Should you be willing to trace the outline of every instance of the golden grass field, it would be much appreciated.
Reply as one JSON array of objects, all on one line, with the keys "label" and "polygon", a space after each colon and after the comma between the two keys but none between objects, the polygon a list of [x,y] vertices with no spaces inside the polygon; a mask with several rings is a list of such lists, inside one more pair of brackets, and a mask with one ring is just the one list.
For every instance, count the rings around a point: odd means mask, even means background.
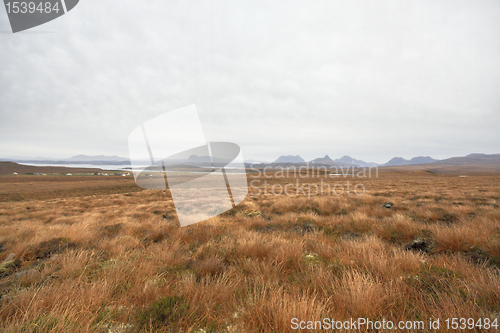
[{"label": "golden grass field", "polygon": [[500,318],[500,173],[478,173],[465,177],[421,171],[402,172],[393,170],[368,179],[316,177],[305,179],[295,176],[267,179],[269,184],[323,183],[364,183],[365,195],[320,195],[309,198],[303,195],[250,195],[234,209],[207,221],[180,228],[168,191],[139,189],[131,177],[0,175],[0,261],[14,254],[0,269],[0,332],[292,332],[291,319],[308,320],[366,318],[373,320],[410,321],[453,318]]}]

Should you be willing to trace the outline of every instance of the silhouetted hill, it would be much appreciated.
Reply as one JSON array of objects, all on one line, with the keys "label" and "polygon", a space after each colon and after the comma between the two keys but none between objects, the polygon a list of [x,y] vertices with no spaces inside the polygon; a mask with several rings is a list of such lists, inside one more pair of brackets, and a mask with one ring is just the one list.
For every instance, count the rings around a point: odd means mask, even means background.
[{"label": "silhouetted hill", "polygon": [[464,157],[454,157],[446,159],[439,161],[439,164],[456,165],[500,165],[500,154],[483,154],[473,153],[475,154],[470,154]]},{"label": "silhouetted hill", "polygon": [[500,154],[493,154],[489,155],[485,154],[472,154],[462,157],[455,157],[438,161],[436,162],[424,164],[418,164],[399,166],[386,166],[380,169],[380,171],[401,171],[405,172],[423,170],[434,173],[439,174],[451,173],[472,175],[475,174],[487,172],[500,172]]},{"label": "silhouetted hill", "polygon": [[386,163],[385,162],[384,166],[398,166],[409,165],[410,161],[405,159],[401,157],[394,157]]},{"label": "silhouetted hill", "polygon": [[411,159],[412,160],[407,160],[401,157],[395,157],[383,165],[384,166],[399,166],[408,165],[425,164],[437,162],[440,161],[427,156],[419,156]]},{"label": "silhouetted hill", "polygon": [[286,155],[288,156],[283,155],[278,158],[278,159],[271,163],[301,163],[306,161],[298,155],[292,156],[294,155]]},{"label": "silhouetted hill", "polygon": [[212,160],[211,160],[210,156],[204,156],[190,155],[187,161],[190,162],[196,162],[211,163]]},{"label": "silhouetted hill", "polygon": [[360,160],[355,159],[349,156],[346,155],[342,157],[333,161],[338,162],[345,164],[362,167],[369,167],[376,166],[379,164],[371,162],[367,162]]},{"label": "silhouetted hill", "polygon": [[416,164],[422,164],[438,162],[439,160],[431,158],[430,156],[419,156],[411,159],[410,162],[411,165]]},{"label": "silhouetted hill", "polygon": [[328,155],[326,155],[322,158],[317,158],[313,160],[310,161],[310,163],[319,164],[329,164],[327,165],[335,164],[335,160],[334,162]]}]

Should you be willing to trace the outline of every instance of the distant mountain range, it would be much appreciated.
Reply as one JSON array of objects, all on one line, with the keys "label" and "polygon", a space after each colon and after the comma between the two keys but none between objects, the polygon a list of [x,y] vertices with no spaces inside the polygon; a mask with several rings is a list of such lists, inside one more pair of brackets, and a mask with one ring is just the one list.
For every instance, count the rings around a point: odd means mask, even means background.
[{"label": "distant mountain range", "polygon": [[475,154],[470,154],[464,157],[455,157],[446,159],[439,161],[439,164],[454,165],[469,165],[492,164],[500,164],[500,154],[483,154],[473,153]]},{"label": "distant mountain range", "polygon": [[[377,166],[381,167],[386,166],[405,166],[410,165],[433,164],[437,163],[441,164],[456,165],[482,164],[485,163],[500,163],[500,154],[494,154],[490,155],[486,154],[471,154],[464,157],[457,157],[441,160],[435,159],[429,156],[420,156],[414,157],[409,160],[399,157],[394,157],[385,164],[381,164],[355,159],[347,155],[334,160],[327,155],[309,161],[309,163],[323,165],[336,166],[372,167]],[[271,164],[295,163],[306,164],[305,160],[301,157],[297,155],[295,156],[290,155],[286,156],[281,156]]]},{"label": "distant mountain range", "polygon": [[[333,160],[328,154],[323,157],[317,158],[309,161],[309,163],[321,165],[336,166],[341,166],[345,167],[349,166],[364,167],[369,167],[378,166],[379,164],[371,162],[367,162],[360,160],[355,159],[349,156],[344,156],[338,159]],[[303,158],[297,155],[290,155],[286,156],[281,156],[271,164],[297,163],[305,164],[306,162]]]},{"label": "distant mountain range", "polygon": [[310,161],[310,163],[319,164],[324,164],[331,165],[335,164],[335,160],[334,162],[328,155],[325,155],[325,156],[321,158],[317,158]]},{"label": "distant mountain range", "polygon": [[407,160],[401,157],[395,157],[383,165],[384,166],[399,166],[408,165],[425,164],[437,162],[440,161],[427,156],[419,156],[413,158],[409,160]]},{"label": "distant mountain range", "polygon": [[500,172],[500,154],[470,154],[463,157],[454,157],[437,161],[432,163],[418,164],[411,164],[396,166],[386,166],[382,169],[386,171],[427,171],[436,174],[453,173],[457,173],[465,175],[480,172],[493,172],[497,173]]},{"label": "distant mountain range", "polygon": [[338,162],[350,165],[353,165],[361,167],[369,167],[378,166],[378,164],[373,162],[367,162],[360,160],[358,160],[346,155],[347,156],[344,156],[339,159],[335,159],[335,162]]},{"label": "distant mountain range", "polygon": [[[349,156],[344,156],[337,159],[333,159],[327,155],[312,160],[308,162],[298,155],[285,155],[281,156],[273,162],[269,163],[261,161],[251,160],[246,161],[247,165],[259,166],[266,165],[288,165],[292,164],[303,165],[310,163],[319,165],[336,166],[341,166],[370,167],[376,166],[383,167],[394,167],[426,164],[453,165],[457,166],[464,165],[500,164],[500,154],[483,154],[475,153],[462,157],[454,157],[442,160],[438,160],[428,156],[420,156],[412,158],[408,160],[401,157],[395,157],[384,164],[379,164],[356,159]],[[124,157],[116,156],[96,155],[92,156],[86,155],[77,155],[64,159],[58,159],[43,157],[10,156],[6,158],[0,158],[0,161],[11,161],[21,163],[48,164],[93,164],[130,165],[129,159]],[[176,164],[180,163],[184,163],[188,165],[211,165],[211,159],[207,156],[203,156],[191,155],[188,159],[176,161]],[[218,164],[224,162],[215,159],[214,163]],[[149,164],[149,161],[144,161],[144,164]]]},{"label": "distant mountain range", "polygon": [[[323,157],[317,158],[310,161],[308,163],[323,165],[349,166],[353,165],[356,166],[377,166],[378,164],[354,159],[348,156],[343,156],[342,158],[333,160],[332,158],[327,155]],[[306,164],[306,162],[303,158],[298,155],[282,155],[270,164]],[[261,164],[266,164],[265,162]]]}]

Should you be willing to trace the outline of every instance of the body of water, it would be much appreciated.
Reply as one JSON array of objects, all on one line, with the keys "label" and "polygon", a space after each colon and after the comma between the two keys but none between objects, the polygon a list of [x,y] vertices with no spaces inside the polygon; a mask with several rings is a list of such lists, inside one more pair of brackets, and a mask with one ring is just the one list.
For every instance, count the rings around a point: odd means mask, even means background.
[{"label": "body of water", "polygon": [[[57,167],[80,168],[91,168],[95,169],[96,168],[106,170],[115,170],[126,171],[130,172],[131,170],[129,165],[111,165],[101,164],[97,165],[91,164],[73,164],[69,163],[67,164],[35,163],[17,163],[21,165],[38,166],[46,166]],[[128,167],[130,169],[124,169]],[[144,166],[140,166],[138,167],[142,167]]]},{"label": "body of water", "polygon": [[[111,165],[101,164],[97,165],[91,164],[75,164],[67,163],[69,164],[41,163],[17,163],[21,165],[38,166],[65,167],[72,168],[87,168],[96,169],[94,168],[105,170],[116,170],[126,172],[141,171],[145,168],[150,165],[134,165],[134,170],[128,165]],[[226,167],[225,170],[230,169],[232,173],[239,173],[238,170],[242,170],[242,168]],[[188,172],[185,170],[167,170],[170,172]],[[194,173],[204,173],[207,171],[187,171]],[[159,171],[149,170],[148,173],[161,172]]]}]

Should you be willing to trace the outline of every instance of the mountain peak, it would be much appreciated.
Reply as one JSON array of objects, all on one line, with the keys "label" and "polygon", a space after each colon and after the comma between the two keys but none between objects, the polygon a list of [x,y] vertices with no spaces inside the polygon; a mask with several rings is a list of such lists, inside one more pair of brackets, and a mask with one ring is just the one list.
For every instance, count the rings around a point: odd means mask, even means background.
[{"label": "mountain peak", "polygon": [[407,165],[411,162],[410,161],[405,159],[401,157],[394,157],[386,163],[385,162],[384,166],[398,166]]},{"label": "mountain peak", "polygon": [[335,162],[327,155],[326,155],[322,158],[317,158],[310,161],[310,163],[327,164],[332,164]]},{"label": "mountain peak", "polygon": [[354,159],[352,157],[345,155],[344,156],[340,158],[335,160],[336,162],[340,162],[349,164],[353,164],[354,163]]},{"label": "mountain peak", "polygon": [[298,155],[283,155],[278,158],[278,159],[271,163],[301,163],[306,161]]},{"label": "mountain peak", "polygon": [[384,166],[400,166],[407,165],[424,164],[433,163],[439,161],[439,160],[434,159],[429,156],[416,156],[418,157],[414,157],[410,160],[407,160],[401,157],[395,157],[391,159],[391,160],[384,164]]},{"label": "mountain peak", "polygon": [[360,167],[374,167],[379,165],[376,163],[370,162],[366,162],[362,160],[358,160],[347,155],[345,155],[338,159],[335,159],[335,162]]}]

